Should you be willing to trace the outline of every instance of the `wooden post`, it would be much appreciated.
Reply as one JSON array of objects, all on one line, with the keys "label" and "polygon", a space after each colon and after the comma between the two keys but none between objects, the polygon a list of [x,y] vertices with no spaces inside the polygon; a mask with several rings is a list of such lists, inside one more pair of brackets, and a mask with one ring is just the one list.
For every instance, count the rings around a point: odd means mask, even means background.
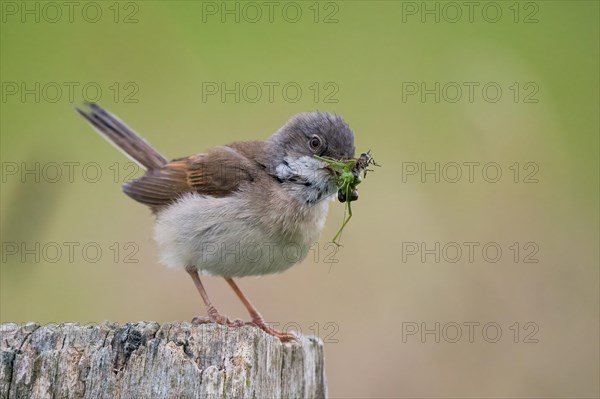
[{"label": "wooden post", "polygon": [[326,387],[322,342],[317,338],[300,337],[297,342],[283,344],[277,339],[252,326],[229,328],[214,324],[194,326],[186,322],[177,322],[160,325],[154,322],[129,323],[122,326],[108,322],[97,325],[80,325],[76,323],[41,325],[31,323],[20,326],[10,323],[0,325],[0,398],[289,398],[326,398]]}]

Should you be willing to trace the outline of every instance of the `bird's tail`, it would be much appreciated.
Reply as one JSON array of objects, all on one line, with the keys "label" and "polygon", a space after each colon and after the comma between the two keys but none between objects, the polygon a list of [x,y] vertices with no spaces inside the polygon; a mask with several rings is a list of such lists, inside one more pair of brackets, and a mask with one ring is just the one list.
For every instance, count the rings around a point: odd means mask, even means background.
[{"label": "bird's tail", "polygon": [[128,157],[148,170],[159,168],[165,165],[168,161],[145,140],[115,116],[93,103],[90,103],[81,108],[85,109],[76,108],[79,113],[108,141]]}]

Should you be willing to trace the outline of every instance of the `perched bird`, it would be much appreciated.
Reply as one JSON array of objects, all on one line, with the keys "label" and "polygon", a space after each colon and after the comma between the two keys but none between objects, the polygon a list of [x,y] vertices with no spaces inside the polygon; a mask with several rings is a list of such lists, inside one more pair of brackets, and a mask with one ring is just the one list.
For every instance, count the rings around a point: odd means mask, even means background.
[{"label": "perched bird", "polygon": [[[129,197],[150,207],[156,216],[154,236],[158,245],[161,263],[169,267],[185,269],[194,282],[207,309],[207,316],[193,318],[196,323],[213,322],[230,326],[253,324],[284,341],[294,337],[269,327],[261,315],[240,290],[233,278],[282,272],[304,259],[310,248],[317,240],[325,222],[329,202],[338,192],[336,172],[315,156],[344,160],[353,158],[355,153],[353,132],[340,116],[322,112],[299,113],[266,140],[237,142],[213,148],[206,152],[169,161],[116,117],[95,104],[89,104],[76,109],[103,137],[146,170],[143,176],[124,185],[123,190]],[[212,304],[200,279],[200,274],[224,277],[249,312],[252,321],[247,323],[222,316]],[[353,194],[351,200],[358,198]]]}]

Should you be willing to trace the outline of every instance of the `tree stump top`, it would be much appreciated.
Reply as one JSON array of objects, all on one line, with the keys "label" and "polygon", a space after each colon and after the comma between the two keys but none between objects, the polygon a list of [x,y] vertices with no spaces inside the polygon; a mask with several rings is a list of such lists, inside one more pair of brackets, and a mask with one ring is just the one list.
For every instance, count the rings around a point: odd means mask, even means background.
[{"label": "tree stump top", "polygon": [[81,325],[74,323],[40,325],[33,323],[18,325],[10,323],[0,325],[0,398],[226,398],[312,398],[327,397],[322,342],[317,338],[300,336],[296,342],[283,344],[277,339],[252,326],[230,328],[215,324],[193,325],[187,322],[177,322],[160,325],[155,322],[140,322],[121,325],[105,322],[99,325]]}]

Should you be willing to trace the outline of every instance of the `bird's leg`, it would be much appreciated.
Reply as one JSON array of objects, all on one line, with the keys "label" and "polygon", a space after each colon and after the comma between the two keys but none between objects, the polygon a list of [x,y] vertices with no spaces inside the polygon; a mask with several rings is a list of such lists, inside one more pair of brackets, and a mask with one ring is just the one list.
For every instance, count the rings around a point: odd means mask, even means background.
[{"label": "bird's leg", "polygon": [[186,268],[186,270],[191,277],[197,289],[201,296],[206,307],[208,316],[202,317],[195,317],[192,321],[193,324],[200,324],[214,322],[223,325],[236,327],[244,325],[243,320],[231,320],[227,317],[220,314],[210,301],[201,281],[198,272],[196,268]]},{"label": "bird's leg", "polygon": [[242,292],[232,278],[224,278],[231,287],[246,308],[251,317],[252,321],[250,324],[254,324],[268,334],[278,337],[282,341],[289,341],[294,340],[297,338],[295,335],[283,332],[278,331],[267,325],[260,313],[258,311],[250,302]]}]

